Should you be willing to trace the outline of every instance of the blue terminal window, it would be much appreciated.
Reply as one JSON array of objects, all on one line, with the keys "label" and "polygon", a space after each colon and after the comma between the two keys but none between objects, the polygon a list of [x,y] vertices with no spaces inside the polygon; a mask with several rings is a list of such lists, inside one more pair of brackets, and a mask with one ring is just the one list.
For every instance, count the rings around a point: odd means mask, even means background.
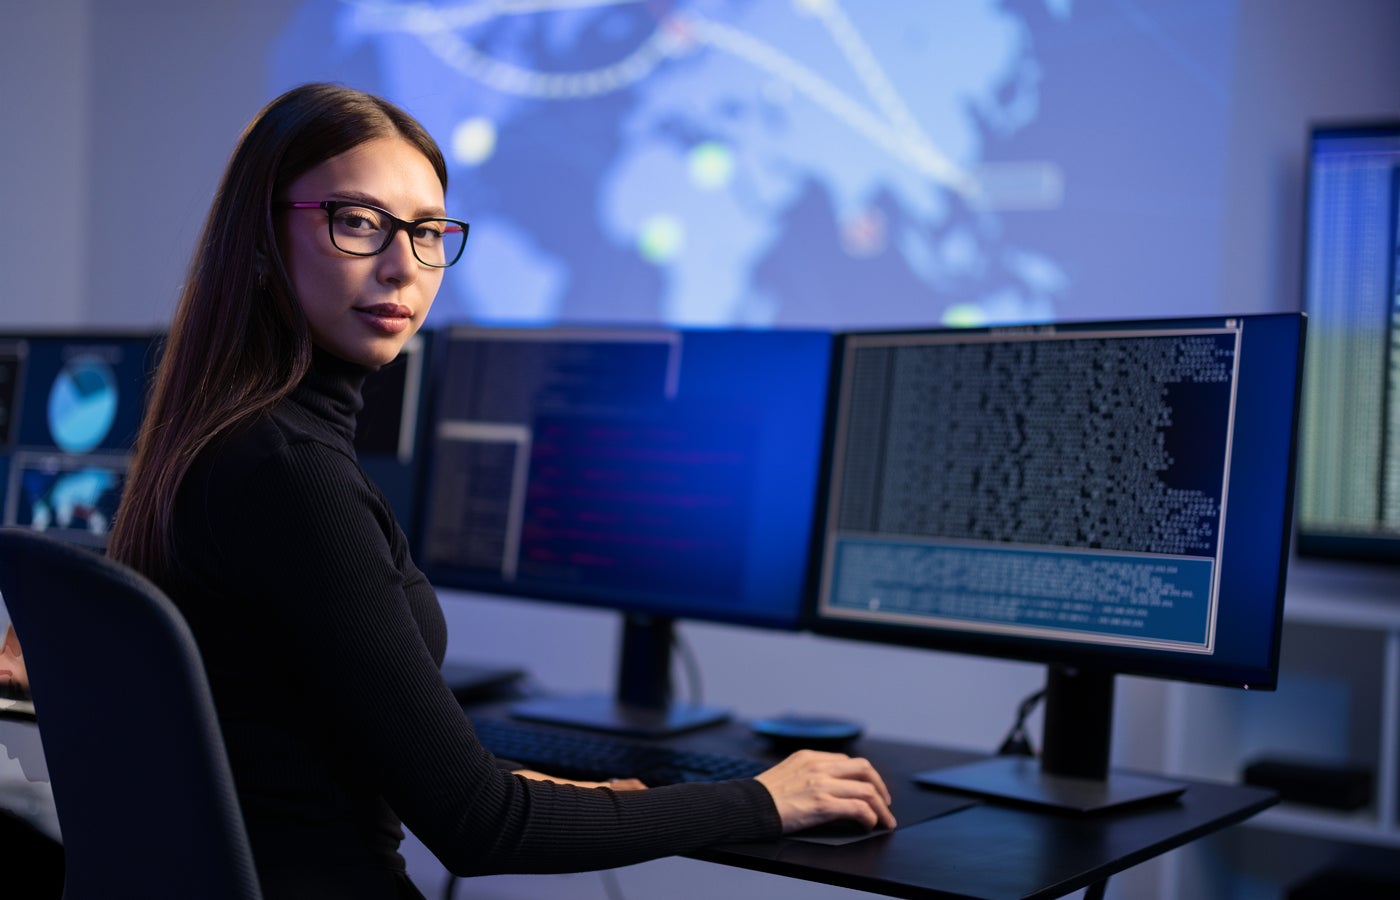
[{"label": "blue terminal window", "polygon": [[425,526],[419,561],[438,583],[669,616],[787,628],[797,628],[809,566],[808,555],[818,479],[831,337],[818,332],[554,328],[550,329],[454,329],[447,340],[435,421],[431,470],[424,492]]},{"label": "blue terminal window", "polygon": [[811,553],[822,453],[832,338],[827,332],[584,328],[453,329],[443,346],[429,469],[423,485],[418,560],[427,576],[439,585],[606,608],[622,613],[624,626],[616,695],[536,703],[516,714],[629,733],[658,734],[695,728],[724,717],[723,711],[671,702],[668,668],[674,620],[694,619],[782,629],[799,628],[812,571]]}]

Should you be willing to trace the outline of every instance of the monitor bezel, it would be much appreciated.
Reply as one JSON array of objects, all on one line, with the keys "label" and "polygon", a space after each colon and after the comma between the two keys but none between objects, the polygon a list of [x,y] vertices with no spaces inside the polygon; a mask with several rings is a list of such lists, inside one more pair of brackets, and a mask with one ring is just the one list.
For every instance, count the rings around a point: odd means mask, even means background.
[{"label": "monitor bezel", "polygon": [[[1221,323],[1227,320],[1292,319],[1297,321],[1297,354],[1293,364],[1295,382],[1291,407],[1285,481],[1279,501],[1280,535],[1268,659],[1257,664],[1225,663],[1198,654],[1127,649],[1115,646],[1037,638],[1020,638],[945,627],[917,627],[876,623],[822,615],[822,579],[815,579],[806,617],[809,631],[825,637],[910,647],[1072,669],[1268,691],[1277,687],[1287,569],[1290,553],[1303,355],[1307,317],[1300,313],[1264,313],[1259,314],[1100,320],[1071,320],[1033,325],[993,326],[978,328],[933,328],[848,332],[837,334],[824,459],[834,459],[843,379],[844,350],[849,337],[864,335],[953,335],[965,333],[1005,334],[1109,328],[1180,328]],[[812,558],[821,560],[831,511],[830,480],[833,474],[828,465],[816,532],[819,545]]]}]

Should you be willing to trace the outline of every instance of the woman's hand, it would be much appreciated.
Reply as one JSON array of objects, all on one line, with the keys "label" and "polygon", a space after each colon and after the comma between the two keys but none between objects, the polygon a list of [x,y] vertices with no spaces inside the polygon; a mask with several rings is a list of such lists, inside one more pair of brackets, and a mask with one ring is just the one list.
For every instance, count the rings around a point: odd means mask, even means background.
[{"label": "woman's hand", "polygon": [[626,779],[613,779],[609,781],[583,781],[560,778],[532,770],[513,770],[513,774],[519,775],[529,779],[570,785],[587,788],[603,787],[615,790],[639,790],[646,789],[646,785],[639,780],[630,778]]},{"label": "woman's hand", "polygon": [[868,761],[843,754],[801,750],[756,777],[773,795],[786,834],[840,819],[854,820],[868,828],[895,827],[895,819],[890,811],[891,795],[880,776]]},{"label": "woman's hand", "polygon": [[26,668],[21,649],[12,626],[7,626],[3,642],[0,642],[0,688],[27,693],[29,686]]}]

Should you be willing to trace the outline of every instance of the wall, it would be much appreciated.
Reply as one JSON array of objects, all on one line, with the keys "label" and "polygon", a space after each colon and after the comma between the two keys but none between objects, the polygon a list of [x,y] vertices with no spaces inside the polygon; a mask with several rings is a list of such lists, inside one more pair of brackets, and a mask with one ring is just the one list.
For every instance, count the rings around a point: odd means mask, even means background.
[{"label": "wall", "polygon": [[[280,33],[294,6],[282,0],[244,0],[237,4],[195,4],[180,0],[50,0],[44,4],[5,0],[0,5],[0,119],[7,123],[0,147],[0,187],[10,213],[0,217],[0,323],[4,326],[163,326],[170,314],[185,264],[224,159],[249,115],[266,100],[270,36]],[[1243,0],[1229,165],[1225,266],[1219,291],[1250,308],[1290,309],[1297,305],[1303,130],[1310,119],[1400,114],[1400,5],[1387,0]],[[1004,737],[1017,703],[1040,683],[1035,667],[706,625],[688,625],[683,632],[700,663],[706,699],[731,705],[745,717],[792,708],[857,716],[875,733],[990,750]],[[570,690],[608,688],[616,621],[604,613],[446,594],[453,657],[525,663],[543,685]],[[1122,679],[1115,746],[1119,761],[1151,769],[1162,764],[1162,686],[1156,682]],[[22,739],[0,729],[14,756]]]},{"label": "wall", "polygon": [[[82,323],[86,316],[87,204],[91,173],[90,77],[92,54],[89,4],[84,0],[60,0],[46,5],[7,1],[0,5],[0,107],[3,111],[4,139],[0,141],[0,183],[12,213],[0,218],[0,267],[6,290],[0,302],[0,321],[7,325]],[[55,78],[52,60],[66,61]]]},{"label": "wall", "polygon": [[[267,0],[203,6],[169,0],[60,1],[44,4],[4,2],[0,10],[20,23],[5,30],[3,105],[8,134],[0,149],[6,195],[23,201],[22,210],[47,209],[82,225],[61,243],[12,217],[0,226],[0,271],[24,279],[0,302],[7,324],[86,321],[96,325],[161,326],[167,321],[189,253],[226,155],[249,116],[267,99],[272,43],[301,5]],[[1400,8],[1386,1],[1241,0],[1238,70],[1232,103],[1225,262],[1220,292],[1247,308],[1291,308],[1296,302],[1303,135],[1306,122],[1318,118],[1400,115],[1400,60],[1389,46],[1400,29]],[[43,306],[24,303],[24,296],[43,296]],[[1200,310],[1199,300],[1183,298],[1183,307]]]},{"label": "wall", "polygon": [[1400,58],[1392,44],[1400,30],[1400,5],[1381,0],[1348,0],[1339,4],[1308,0],[1248,0],[1242,4],[1234,126],[1229,173],[1230,197],[1227,207],[1226,248],[1221,297],[1256,303],[1262,297],[1269,308],[1297,309],[1301,279],[1304,152],[1305,131],[1310,122],[1400,118]]}]

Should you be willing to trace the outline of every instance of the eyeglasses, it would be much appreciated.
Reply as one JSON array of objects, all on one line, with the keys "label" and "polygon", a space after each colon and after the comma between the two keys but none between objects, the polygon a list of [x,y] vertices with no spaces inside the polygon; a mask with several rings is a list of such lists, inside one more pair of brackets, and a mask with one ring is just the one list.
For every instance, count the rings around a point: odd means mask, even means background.
[{"label": "eyeglasses", "polygon": [[458,261],[464,248],[469,229],[468,222],[450,218],[428,217],[409,220],[400,219],[385,210],[354,201],[329,200],[277,203],[277,207],[292,209],[322,209],[327,211],[329,233],[333,245],[343,252],[358,256],[374,256],[386,250],[400,228],[409,235],[413,253],[422,265],[445,269]]}]

